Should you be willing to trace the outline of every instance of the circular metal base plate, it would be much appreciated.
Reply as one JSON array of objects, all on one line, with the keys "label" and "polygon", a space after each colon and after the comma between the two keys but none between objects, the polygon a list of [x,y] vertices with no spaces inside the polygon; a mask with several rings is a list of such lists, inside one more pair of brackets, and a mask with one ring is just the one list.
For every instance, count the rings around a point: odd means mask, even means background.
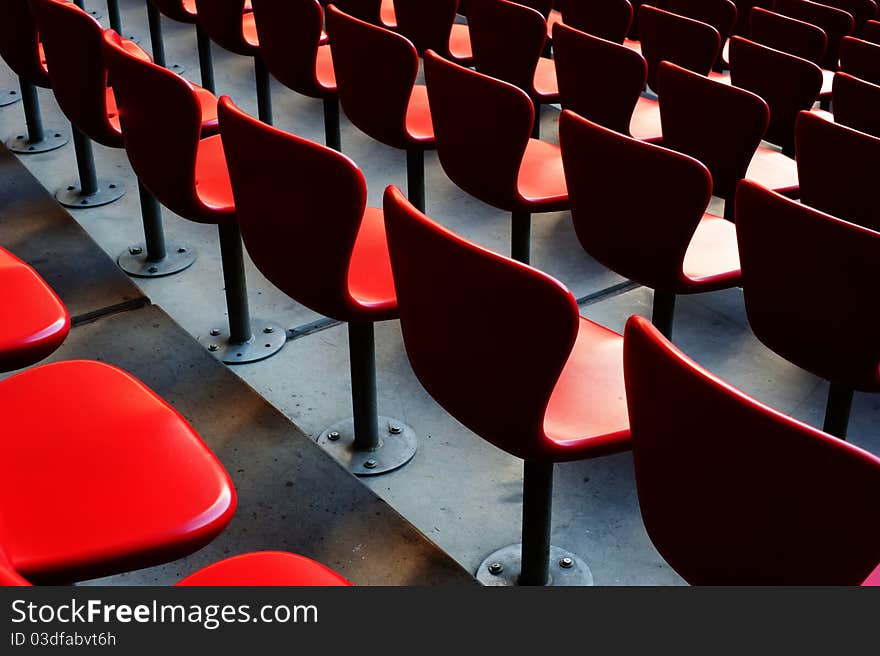
[{"label": "circular metal base plate", "polygon": [[5,141],[7,148],[13,152],[23,154],[33,154],[51,151],[59,148],[67,144],[70,138],[62,132],[49,128],[45,128],[44,133],[44,138],[39,141],[29,141],[27,135],[18,135]]},{"label": "circular metal base plate", "polygon": [[197,255],[194,247],[187,243],[172,241],[166,241],[166,257],[157,261],[148,261],[145,247],[141,245],[132,246],[118,256],[117,263],[125,273],[136,277],[153,278],[165,276],[180,272],[188,268],[195,262]]},{"label": "circular metal base plate", "polygon": [[247,343],[230,343],[228,329],[212,329],[209,335],[201,340],[206,343],[209,351],[226,364],[242,364],[254,362],[265,359],[280,351],[286,341],[287,337],[285,329],[275,322],[253,319],[251,324],[253,336]]},{"label": "circular metal base plate", "polygon": [[[521,568],[521,544],[514,544],[500,549],[489,555],[480,566],[476,573],[477,580],[485,586],[516,586]],[[551,545],[550,550],[550,570],[548,586],[593,586],[593,577],[591,571],[585,562],[575,554]]]},{"label": "circular metal base plate", "polygon": [[417,450],[418,444],[415,432],[411,427],[396,419],[380,416],[379,420],[380,447],[373,450],[357,450],[353,449],[354,439],[354,422],[353,418],[338,422],[319,435],[316,441],[321,446],[353,474],[357,476],[372,476],[394,470],[404,465],[412,459]]},{"label": "circular metal base plate", "polygon": [[2,107],[13,104],[21,99],[21,95],[19,90],[15,88],[6,88],[4,89],[0,89],[0,107]]},{"label": "circular metal base plate", "polygon": [[125,193],[123,182],[103,179],[98,181],[98,189],[94,194],[82,195],[80,188],[77,184],[70,184],[56,192],[55,197],[63,206],[71,208],[93,208],[111,203],[122,197]]},{"label": "circular metal base plate", "polygon": [[178,63],[171,63],[167,65],[167,69],[181,76],[186,70],[185,66]]}]

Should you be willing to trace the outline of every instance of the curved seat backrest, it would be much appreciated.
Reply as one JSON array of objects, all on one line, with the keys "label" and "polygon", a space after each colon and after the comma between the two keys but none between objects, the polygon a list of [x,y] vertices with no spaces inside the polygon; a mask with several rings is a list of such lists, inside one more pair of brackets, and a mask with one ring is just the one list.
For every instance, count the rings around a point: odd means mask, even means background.
[{"label": "curved seat backrest", "polygon": [[[350,321],[354,316],[347,282],[349,265],[366,204],[367,190],[363,174],[349,158],[331,149],[269,126],[243,112],[226,96],[219,103],[220,127],[235,199],[236,213],[243,240],[254,263],[269,280],[291,298],[317,312],[342,321]],[[290,244],[296,244],[300,255],[290,258]]]},{"label": "curved seat backrest", "polygon": [[468,19],[475,68],[479,72],[515,85],[528,93],[532,93],[534,78],[539,58],[544,49],[547,29],[544,17],[535,9],[506,0],[469,0]]},{"label": "curved seat backrest", "polygon": [[242,21],[246,0],[195,0],[197,11],[198,21],[212,40],[225,49],[240,55],[253,56],[257,49],[245,39]]},{"label": "curved seat backrest", "polygon": [[713,195],[732,201],[738,181],[743,179],[766,130],[769,119],[769,108],[764,100],[751,92],[699,75],[668,62],[661,62],[658,72],[659,105],[664,146],[691,156],[703,163],[710,171],[713,181]]},{"label": "curved seat backrest", "polygon": [[[464,425],[484,439],[517,457],[542,460],[543,422],[548,402],[573,346],[578,331],[579,317],[576,303],[570,292],[560,283],[544,273],[469,242],[438,225],[413,208],[397,188],[386,189],[384,207],[390,255],[398,297],[401,328],[407,354],[417,378],[434,399]],[[509,312],[515,305],[519,317],[540,317],[535,326],[526,321],[510,321]],[[454,329],[463,316],[468,318],[468,330]]]},{"label": "curved seat backrest", "polygon": [[[625,330],[624,365],[632,435],[635,475],[641,513],[650,538],[663,557],[685,580],[694,585],[860,585],[880,559],[880,508],[875,501],[880,490],[880,460],[873,455],[793,419],[750,398],[687,358],[642,317],[631,317]],[[816,525],[829,528],[817,533]]]},{"label": "curved seat backrest", "polygon": [[660,62],[666,60],[703,75],[708,75],[721,49],[721,40],[718,31],[708,24],[648,5],[642,5],[639,9],[641,51],[648,65],[647,84],[656,91],[656,72]]},{"label": "curved seat backrest", "polygon": [[729,50],[731,82],[736,86],[751,91],[764,99],[770,110],[770,119],[764,138],[769,141],[782,147],[787,154],[794,155],[794,125],[798,112],[812,107],[818,97],[822,84],[822,72],[819,66],[805,59],[738,37],[731,37]]},{"label": "curved seat backrest", "polygon": [[775,0],[734,0],[737,10],[737,15],[732,34],[743,36],[749,38],[751,33],[750,16],[752,9],[756,7],[771,10]]},{"label": "curved seat backrest", "polygon": [[855,24],[852,16],[847,12],[837,8],[807,0],[776,0],[774,11],[793,18],[814,24],[824,30],[827,38],[826,52],[820,64],[822,68],[836,70],[838,63],[840,42],[842,38],[853,33]]},{"label": "curved seat backrest", "polygon": [[[567,110],[560,117],[560,141],[573,222],[578,239],[587,253],[618,274],[653,288],[673,292],[682,287],[683,277],[682,266],[688,246],[709,202],[712,186],[711,175],[704,165],[689,156],[623,135],[593,123]],[[650,199],[651,209],[645,211],[644,200]]]},{"label": "curved seat backrest", "polygon": [[571,2],[561,11],[565,25],[606,40],[622,44],[628,33],[633,21],[633,5],[627,0],[591,0]]},{"label": "curved seat backrest", "polygon": [[835,122],[876,137],[880,137],[880,113],[875,108],[880,107],[880,85],[874,84],[843,72],[837,72],[834,77],[832,88],[832,98]]},{"label": "curved seat backrest", "polygon": [[822,61],[827,45],[827,37],[822,29],[812,24],[771,11],[760,8],[754,8],[751,13],[751,30],[749,39],[755,42],[808,60],[817,64]]},{"label": "curved seat backrest", "polygon": [[260,56],[271,74],[289,88],[305,95],[322,96],[320,86],[316,78],[316,61],[324,23],[324,10],[319,0],[301,0],[281,2],[274,0],[252,0],[254,18],[260,42]]},{"label": "curved seat backrest", "polygon": [[534,118],[534,107],[525,92],[513,85],[447,61],[428,50],[424,58],[425,77],[433,120],[437,150],[442,167],[451,180],[462,189],[479,199],[496,207],[512,211],[516,203],[519,168],[529,140]]},{"label": "curved seat backrest", "polygon": [[562,107],[570,110],[594,122],[621,133],[629,135],[630,122],[647,77],[647,66],[643,57],[632,49],[574,29],[564,24],[557,23],[553,29],[553,40],[558,82]]},{"label": "curved seat backrest", "polygon": [[444,56],[449,56],[449,41],[452,28],[458,9],[458,0],[394,0],[394,5],[397,24],[397,31],[410,40],[420,54],[429,49],[433,50]]},{"label": "curved seat backrest", "polygon": [[846,37],[841,41],[840,50],[840,71],[847,73],[874,84],[880,84],[880,45],[852,37]]},{"label": "curved seat backrest", "polygon": [[[865,391],[880,392],[880,344],[876,338],[880,309],[874,299],[880,278],[876,263],[880,254],[880,233],[843,220],[776,194],[749,181],[744,181],[738,190],[736,201],[736,223],[741,263],[743,292],[748,319],[754,333],[768,347],[786,359],[822,378]],[[781,253],[785,258],[785,266],[780,266]]]},{"label": "curved seat backrest", "polygon": [[875,19],[877,15],[878,6],[876,0],[824,0],[820,3],[845,11],[853,17],[854,23],[854,34],[859,35],[862,33],[865,24],[868,20]]},{"label": "curved seat backrest", "polygon": [[101,50],[102,28],[95,19],[72,3],[56,0],[29,0],[43,45],[53,91],[59,105],[66,116],[79,130],[91,139],[109,147],[120,147],[122,142],[120,134],[109,124],[106,94],[108,76]]},{"label": "curved seat backrest", "polygon": [[737,19],[738,13],[737,5],[731,0],[664,0],[661,7],[666,10],[710,25],[718,31],[723,44],[731,34]]},{"label": "curved seat backrest", "polygon": [[419,58],[414,46],[405,37],[346,14],[332,5],[327,8],[327,31],[332,43],[331,49],[340,103],[347,117],[361,130],[378,141],[397,148],[406,148],[408,144],[406,136],[406,117],[409,101],[418,74]]},{"label": "curved seat backrest", "polygon": [[382,0],[335,0],[332,3],[328,2],[327,5],[332,4],[344,13],[377,26],[382,24],[381,13]]},{"label": "curved seat backrest", "polygon": [[195,167],[202,122],[200,105],[189,82],[167,69],[134,57],[121,46],[121,39],[116,33],[108,30],[104,36],[104,53],[108,68],[113,78],[125,146],[129,160],[140,181],[164,205],[174,212],[190,220],[199,221],[202,213],[202,207],[196,195],[195,180]]},{"label": "curved seat backrest", "polygon": [[7,0],[3,8],[3,18],[0,22],[0,56],[16,74],[31,83],[46,88],[50,87],[49,77],[41,62],[38,33],[28,0]]}]

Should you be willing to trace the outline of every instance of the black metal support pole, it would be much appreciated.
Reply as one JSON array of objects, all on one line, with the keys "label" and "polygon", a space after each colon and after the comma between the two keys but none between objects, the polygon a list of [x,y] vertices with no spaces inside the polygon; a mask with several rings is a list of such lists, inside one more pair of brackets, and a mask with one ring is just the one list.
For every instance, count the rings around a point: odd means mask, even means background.
[{"label": "black metal support pole", "polygon": [[147,0],[147,7],[148,19],[151,43],[152,56],[155,63],[160,66],[165,67],[166,61],[161,21],[161,15],[151,1]]},{"label": "black metal support pole", "polygon": [[531,214],[523,212],[512,212],[511,240],[511,257],[521,262],[528,264],[530,261],[530,248]]},{"label": "black metal support pole", "polygon": [[409,201],[418,209],[422,212],[425,212],[425,185],[424,162],[424,150],[412,148],[407,150],[407,191]]},{"label": "black metal support pole", "polygon": [[273,121],[272,110],[271,83],[269,73],[263,61],[259,56],[255,56],[254,61],[258,108],[258,115],[261,122],[271,125]]},{"label": "black metal support pole", "polygon": [[84,2],[84,0],[74,0],[74,4],[80,8],[81,9],[85,9]]},{"label": "black metal support pole", "polygon": [[328,96],[323,99],[324,124],[325,134],[325,143],[328,147],[341,152],[341,139],[340,116],[339,103],[338,96]]},{"label": "black metal support pole", "polygon": [[378,427],[378,419],[374,332],[373,322],[362,323],[350,322],[348,325],[354,425],[354,450],[372,450],[380,446]]},{"label": "black metal support pole", "polygon": [[549,579],[549,561],[552,508],[553,464],[524,461],[522,536],[522,555],[520,576],[518,581],[519,585],[539,586],[547,584]]},{"label": "black metal support pole", "polygon": [[110,27],[118,33],[122,35],[122,29],[120,9],[118,0],[107,0],[108,16]]},{"label": "black metal support pole", "polygon": [[139,181],[138,185],[144,230],[146,250],[146,261],[151,262],[156,262],[166,258],[166,248],[162,218],[161,207],[156,198]]},{"label": "black metal support pole", "polygon": [[724,211],[723,218],[724,218],[732,222],[735,220],[735,205],[733,197],[729,197],[724,200]]},{"label": "black metal support pole", "polygon": [[823,431],[842,439],[846,439],[853,396],[853,389],[839,383],[831,383],[828,396]]},{"label": "black metal support pole", "polygon": [[98,191],[97,175],[95,165],[94,155],[91,140],[82,133],[76,126],[72,125],[72,131],[78,170],[80,180],[81,196],[88,196],[94,194]]},{"label": "black metal support pole", "polygon": [[196,24],[201,86],[214,94],[216,92],[210,39],[204,29],[200,24]]},{"label": "black metal support pole", "polygon": [[237,223],[231,222],[219,224],[220,247],[230,330],[230,343],[245,343],[253,338],[253,334],[249,311],[244,263],[243,250],[240,233]]},{"label": "black metal support pole", "polygon": [[655,290],[653,305],[652,322],[657,328],[667,339],[671,340],[673,332],[675,304],[676,300],[676,294]]},{"label": "black metal support pole", "polygon": [[542,106],[539,102],[534,102],[534,120],[532,134],[532,138],[539,139],[540,137],[541,117],[542,113]]},{"label": "black metal support pole", "polygon": [[39,102],[36,86],[22,77],[19,76],[22,99],[26,122],[28,143],[38,143],[43,141],[44,135]]}]

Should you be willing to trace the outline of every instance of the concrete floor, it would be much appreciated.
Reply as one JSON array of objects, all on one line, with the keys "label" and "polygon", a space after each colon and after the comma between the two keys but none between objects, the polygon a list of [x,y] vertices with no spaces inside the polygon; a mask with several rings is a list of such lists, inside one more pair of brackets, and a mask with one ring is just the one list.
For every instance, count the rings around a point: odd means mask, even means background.
[{"label": "concrete floor", "polygon": [[[397,322],[387,322],[376,327],[380,412],[398,417],[415,428],[422,441],[413,462],[398,471],[363,481],[471,572],[493,549],[518,540],[521,503],[521,462],[492,447],[454,421],[421,388],[407,363]],[[580,554],[592,568],[597,585],[662,585],[682,583],[651,546],[640,519],[629,454],[557,466],[552,542]],[[679,299],[675,342],[688,354],[720,376],[772,406],[814,425],[821,425],[827,384],[786,362],[758,343],[748,328],[739,289]],[[277,356],[259,363],[236,367],[232,370],[312,437],[350,413],[347,335],[342,325],[290,341]],[[198,248],[199,259],[189,271],[169,278],[135,281],[150,298],[196,338],[205,341],[211,328],[225,324],[225,310],[216,228],[186,221],[165,211],[167,237],[187,240]],[[567,212],[534,218],[532,263],[564,282],[579,297],[623,281],[584,254],[576,240]],[[426,157],[427,209],[430,216],[462,235],[496,251],[509,252],[509,216],[469,197],[448,181],[433,153]],[[130,192],[120,201],[102,208],[74,211],[74,216],[107,252],[114,256],[142,236],[135,180],[124,153],[95,145],[99,173],[124,179]],[[386,184],[405,186],[405,155],[368,139],[343,118],[343,150],[361,166],[369,185],[369,203],[379,205]],[[320,318],[280,293],[247,263],[252,314],[294,328]],[[276,126],[318,141],[323,141],[321,102],[299,96],[275,83],[273,95]],[[218,94],[228,94],[244,109],[256,114],[252,61],[214,47]],[[619,331],[631,313],[650,314],[652,292],[640,288],[582,306],[583,315]],[[50,190],[64,185],[76,171],[72,145],[57,151],[20,158]],[[879,452],[880,397],[856,394],[851,425],[851,442]],[[194,28],[164,20],[167,60],[186,65],[185,76],[198,83]],[[145,6],[141,0],[122,0],[124,31],[149,47]],[[0,110],[0,135],[14,136],[23,130],[22,107],[18,104]],[[49,91],[40,91],[46,125],[68,128]],[[546,140],[556,140],[556,110],[544,110],[543,133]],[[0,66],[0,87],[15,83],[11,72]],[[91,5],[103,11],[101,0],[91,0]],[[290,244],[291,257],[296,257],[296,244]],[[461,330],[467,330],[467,317],[462,317]],[[239,549],[249,548],[245,535]]]}]

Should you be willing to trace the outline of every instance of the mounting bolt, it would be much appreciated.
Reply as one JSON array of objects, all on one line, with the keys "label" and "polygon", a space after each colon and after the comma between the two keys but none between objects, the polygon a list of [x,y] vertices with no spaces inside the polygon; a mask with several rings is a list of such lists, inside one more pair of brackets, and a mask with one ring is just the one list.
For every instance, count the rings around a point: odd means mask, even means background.
[{"label": "mounting bolt", "polygon": [[363,466],[367,469],[374,469],[377,467],[377,463],[375,459],[370,459],[366,461],[365,461]]},{"label": "mounting bolt", "polygon": [[141,247],[137,246],[133,246],[128,249],[130,254],[133,255],[139,255],[143,253],[143,249]]},{"label": "mounting bolt", "polygon": [[491,575],[498,576],[504,571],[504,567],[502,563],[498,562],[493,562],[488,565],[488,570]]},{"label": "mounting bolt", "polygon": [[574,566],[574,562],[572,558],[568,557],[564,557],[559,560],[559,566],[564,569],[570,569]]},{"label": "mounting bolt", "polygon": [[264,328],[263,331],[265,334],[270,334],[274,332],[274,327],[270,326],[268,326]]},{"label": "mounting bolt", "polygon": [[178,253],[182,254],[187,252],[187,248],[183,247],[179,247],[177,250]]},{"label": "mounting bolt", "polygon": [[340,438],[340,433],[336,431],[333,431],[328,434],[328,439],[331,441],[338,441]]},{"label": "mounting bolt", "polygon": [[215,328],[210,331],[211,336],[218,336],[222,333],[221,332],[220,330]]},{"label": "mounting bolt", "polygon": [[390,434],[397,435],[401,433],[402,432],[402,428],[398,425],[392,424],[393,425],[389,425],[388,430]]},{"label": "mounting bolt", "polygon": [[216,344],[210,344],[208,348],[209,351],[214,352],[218,351],[219,350],[219,346]]},{"label": "mounting bolt", "polygon": [[158,267],[156,266],[151,266],[147,269],[149,273],[157,273],[158,271]]}]

